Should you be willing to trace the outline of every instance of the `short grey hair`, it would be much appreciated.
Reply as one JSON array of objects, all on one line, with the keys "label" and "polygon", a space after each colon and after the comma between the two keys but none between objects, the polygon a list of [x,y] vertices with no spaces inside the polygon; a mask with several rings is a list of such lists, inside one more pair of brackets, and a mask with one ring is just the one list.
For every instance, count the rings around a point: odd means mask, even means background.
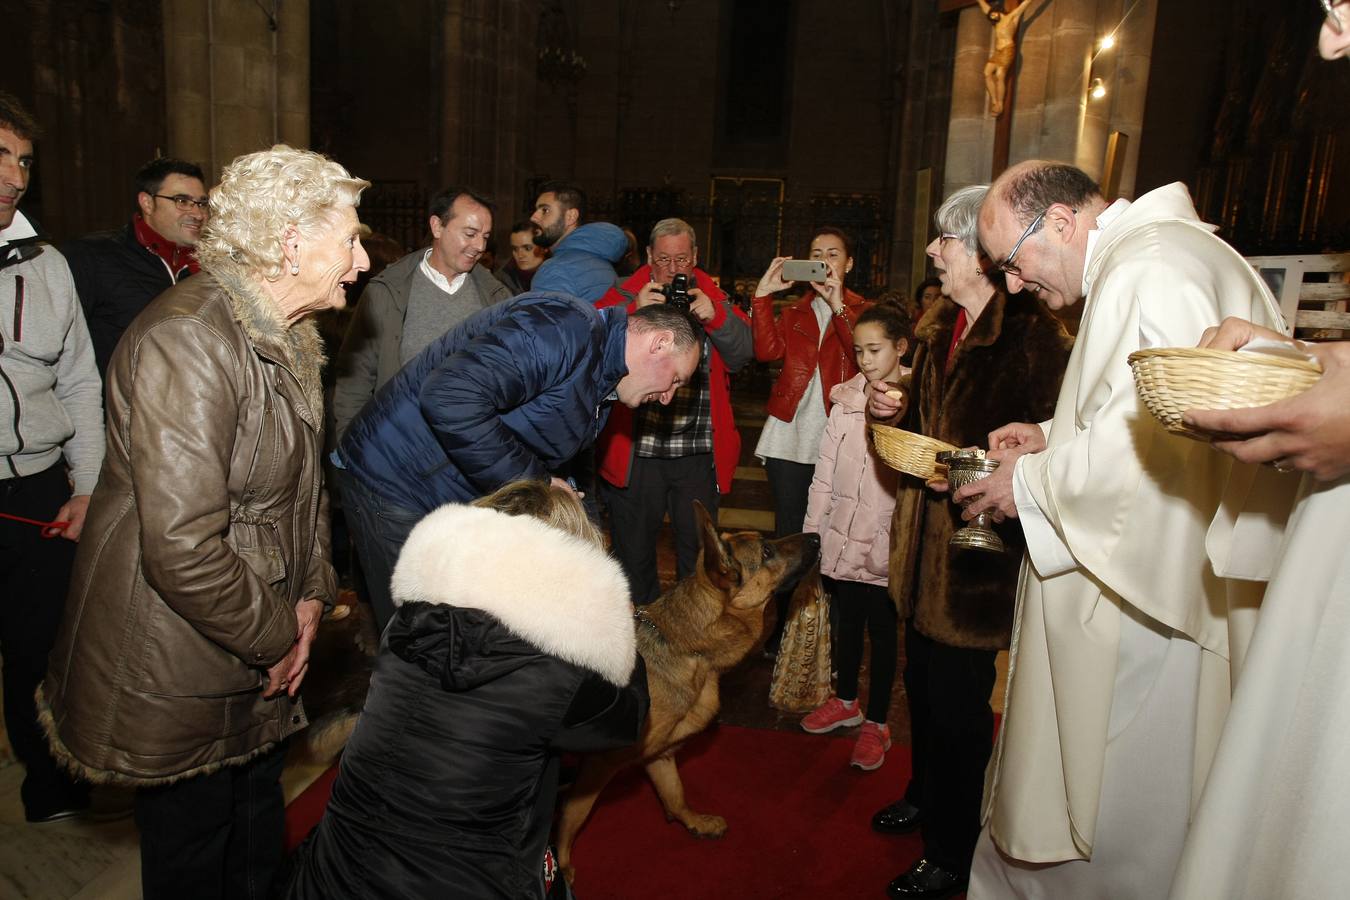
[{"label": "short grey hair", "polygon": [[935,213],[934,222],[941,233],[951,234],[959,238],[972,257],[980,252],[980,247],[977,230],[979,211],[989,189],[989,184],[980,184],[959,189],[946,199]]},{"label": "short grey hair", "polygon": [[662,237],[685,234],[689,236],[692,249],[697,250],[697,238],[695,230],[683,219],[673,217],[660,220],[653,228],[649,240],[649,248],[655,245],[656,240]]}]

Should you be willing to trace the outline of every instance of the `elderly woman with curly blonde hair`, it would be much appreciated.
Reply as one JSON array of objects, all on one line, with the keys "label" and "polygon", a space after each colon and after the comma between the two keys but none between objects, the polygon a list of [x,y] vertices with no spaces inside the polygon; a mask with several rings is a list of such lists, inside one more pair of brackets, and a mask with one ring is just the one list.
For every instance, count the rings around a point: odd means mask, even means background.
[{"label": "elderly woman with curly blonde hair", "polygon": [[319,154],[278,146],[234,160],[210,195],[212,215],[197,249],[203,274],[176,285],[153,301],[124,333],[107,370],[106,396],[109,451],[91,502],[59,634],[39,700],[54,753],[69,769],[91,781],[137,787],[144,897],[264,897],[282,853],[283,801],[279,782],[285,739],[307,725],[297,694],[321,613],[335,593],[320,461],[322,438],[321,342],[310,314],[344,304],[344,285],[368,267],[355,208],[366,183]]}]

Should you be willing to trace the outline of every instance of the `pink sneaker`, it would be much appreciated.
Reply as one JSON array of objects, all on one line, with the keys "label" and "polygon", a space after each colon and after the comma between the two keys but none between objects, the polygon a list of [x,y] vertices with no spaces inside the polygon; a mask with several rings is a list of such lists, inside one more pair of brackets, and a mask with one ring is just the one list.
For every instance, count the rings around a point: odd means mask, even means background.
[{"label": "pink sneaker", "polygon": [[883,764],[886,750],[890,749],[891,741],[888,726],[866,721],[863,725],[854,747],[850,761],[851,765],[865,771],[875,770]]},{"label": "pink sneaker", "polygon": [[851,708],[845,706],[843,702],[836,697],[833,697],[801,719],[801,726],[805,731],[815,734],[825,733],[840,727],[854,726],[863,722],[865,718],[860,706],[856,704]]}]

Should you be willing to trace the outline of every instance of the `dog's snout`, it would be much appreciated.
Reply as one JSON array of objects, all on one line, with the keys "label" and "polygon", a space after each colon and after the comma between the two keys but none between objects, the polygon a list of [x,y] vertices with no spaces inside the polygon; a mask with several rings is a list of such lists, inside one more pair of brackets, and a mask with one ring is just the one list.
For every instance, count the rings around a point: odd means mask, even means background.
[{"label": "dog's snout", "polygon": [[821,543],[819,533],[805,533],[804,537],[808,547],[814,550],[818,551]]}]

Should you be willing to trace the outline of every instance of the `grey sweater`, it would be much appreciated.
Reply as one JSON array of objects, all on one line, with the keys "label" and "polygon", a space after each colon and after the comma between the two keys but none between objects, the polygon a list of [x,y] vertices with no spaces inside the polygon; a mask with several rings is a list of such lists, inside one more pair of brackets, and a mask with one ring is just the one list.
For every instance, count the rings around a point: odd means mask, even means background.
[{"label": "grey sweater", "polygon": [[[102,385],[96,369],[94,352],[69,269],[62,254],[47,243],[30,243],[26,245],[0,244],[0,479],[36,474],[55,464],[63,453],[69,465],[76,495],[92,493],[103,459],[105,443],[102,412]],[[16,237],[28,223],[19,216],[0,238]]]}]

